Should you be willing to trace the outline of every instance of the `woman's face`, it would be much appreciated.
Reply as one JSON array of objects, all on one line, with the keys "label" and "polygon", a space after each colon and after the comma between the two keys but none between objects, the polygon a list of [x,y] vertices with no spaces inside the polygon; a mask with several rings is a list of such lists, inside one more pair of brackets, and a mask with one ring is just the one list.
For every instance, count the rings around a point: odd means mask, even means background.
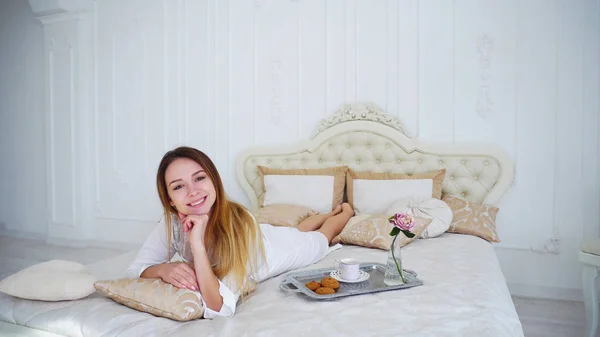
[{"label": "woman's face", "polygon": [[206,214],[210,215],[211,210],[216,198],[216,192],[213,183],[204,170],[202,166],[193,160],[186,158],[178,158],[169,165],[165,173],[165,178],[170,204],[176,208],[181,213],[185,215],[202,215]]}]

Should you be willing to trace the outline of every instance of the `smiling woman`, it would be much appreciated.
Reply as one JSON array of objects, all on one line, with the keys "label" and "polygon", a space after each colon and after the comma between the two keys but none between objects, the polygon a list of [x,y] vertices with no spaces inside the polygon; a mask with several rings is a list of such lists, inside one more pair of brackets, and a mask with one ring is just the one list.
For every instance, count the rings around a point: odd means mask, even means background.
[{"label": "smiling woman", "polygon": [[[219,174],[212,160],[201,151],[190,147],[178,147],[164,155],[159,166],[156,180],[158,193],[163,207],[165,221],[160,223],[150,235],[128,270],[128,277],[159,278],[178,287],[200,292],[205,307],[204,318],[233,315],[239,298],[252,291],[257,283],[290,270],[306,266],[321,260],[328,252],[332,239],[339,234],[354,212],[350,204],[344,204],[328,214],[320,214],[307,218],[296,228],[273,226],[269,224],[258,224],[250,212],[243,206],[229,199],[226,194]],[[184,258],[183,262],[169,262],[176,252]],[[191,254],[181,253],[188,247]],[[187,236],[187,242],[178,239]]]},{"label": "smiling woman", "polygon": [[[164,173],[169,199],[169,204],[177,210],[179,215],[204,215],[209,213],[213,204],[214,204],[216,191],[211,179],[206,179],[208,175],[202,166],[197,162],[188,158],[177,158],[167,168]],[[162,178],[158,183],[162,186]]]}]

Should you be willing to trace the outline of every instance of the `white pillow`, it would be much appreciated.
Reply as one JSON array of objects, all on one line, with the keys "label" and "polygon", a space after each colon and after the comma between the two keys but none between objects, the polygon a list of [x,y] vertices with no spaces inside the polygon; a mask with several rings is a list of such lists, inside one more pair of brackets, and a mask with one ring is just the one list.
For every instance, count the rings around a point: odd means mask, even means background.
[{"label": "white pillow", "polygon": [[319,213],[329,213],[336,207],[342,204],[344,200],[346,173],[349,167],[345,166],[314,168],[275,168],[258,165],[258,171],[262,184],[262,189],[263,193],[259,196],[259,206],[261,207],[278,204],[287,204],[307,207]]},{"label": "white pillow", "polygon": [[442,199],[443,180],[446,173],[445,168],[440,170],[408,174],[404,173],[384,172],[356,171],[348,169],[346,176],[346,186],[348,202],[353,206],[356,214],[384,214],[387,207],[398,199],[407,197],[430,198],[435,198]]},{"label": "white pillow", "polygon": [[76,262],[60,260],[52,260],[31,266],[7,277],[0,282],[0,291],[9,295],[20,298],[34,300],[52,301],[73,300],[85,297],[95,292],[94,284],[96,277],[86,271],[85,266]]},{"label": "white pillow", "polygon": [[266,192],[264,199],[264,206],[275,204],[287,204],[305,206],[310,208],[320,213],[330,213],[333,207],[334,193],[334,176],[320,175],[264,175],[264,184]]},{"label": "white pillow", "polygon": [[425,198],[431,198],[433,186],[433,179],[411,179],[381,180],[354,179],[354,200],[353,205],[357,214],[381,214],[385,212],[386,207],[390,201],[396,200],[403,197],[414,196]]},{"label": "white pillow", "polygon": [[423,238],[432,238],[441,235],[449,229],[453,219],[453,213],[449,205],[440,199],[428,197],[429,198],[412,196],[403,198],[397,201],[388,208],[386,215],[390,216],[396,213],[406,213],[412,216],[432,219],[432,221],[422,233],[420,237]]}]

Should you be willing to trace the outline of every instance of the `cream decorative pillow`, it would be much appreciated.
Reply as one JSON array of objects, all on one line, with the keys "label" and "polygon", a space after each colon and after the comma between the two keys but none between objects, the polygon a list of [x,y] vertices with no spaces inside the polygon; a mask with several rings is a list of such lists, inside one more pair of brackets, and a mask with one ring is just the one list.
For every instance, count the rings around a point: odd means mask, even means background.
[{"label": "cream decorative pillow", "polygon": [[414,217],[420,217],[432,219],[431,223],[425,228],[420,237],[423,238],[432,238],[440,235],[447,231],[449,228],[453,218],[453,212],[446,202],[439,199],[429,197],[427,198],[407,197],[399,200],[389,207],[385,215],[391,216],[397,213],[406,213]]},{"label": "cream decorative pillow", "polygon": [[15,297],[32,300],[55,301],[74,300],[84,298],[95,292],[93,284],[96,280],[95,276],[87,272],[85,266],[77,262],[61,260],[52,260],[34,265],[24,269],[3,279],[0,283],[0,291],[4,293]]},{"label": "cream decorative pillow", "polygon": [[346,172],[348,168],[345,166],[314,169],[281,169],[258,166],[259,175],[261,179],[263,188],[263,192],[259,198],[259,206],[261,207],[275,204],[287,204],[298,205],[308,207],[320,213],[328,213],[343,203],[344,196]]},{"label": "cream decorative pillow", "polygon": [[464,200],[455,196],[446,195],[442,200],[448,204],[453,213],[453,220],[448,230],[449,233],[455,233],[466,234],[480,237],[491,242],[501,242],[496,231],[496,218],[499,208],[491,205],[480,204]]},{"label": "cream decorative pillow", "polygon": [[113,280],[103,280],[95,282],[94,286],[98,291],[116,302],[136,310],[179,321],[187,321],[202,318],[204,313],[204,309],[201,294],[198,292],[178,288],[157,278],[153,279],[141,278],[124,278]]},{"label": "cream decorative pillow", "polygon": [[308,207],[296,205],[284,204],[272,204],[261,208],[255,216],[258,223],[264,223],[276,226],[295,227],[302,221],[310,216],[318,214],[319,213]]},{"label": "cream decorative pillow", "polygon": [[394,202],[403,197],[432,198],[440,199],[442,194],[443,181],[446,171],[445,169],[429,172],[411,174],[413,175],[386,172],[382,173],[366,172],[359,172],[349,169],[346,178],[348,201],[354,208],[357,213],[370,214],[384,214],[389,206]]},{"label": "cream decorative pillow", "polygon": [[[389,216],[382,214],[378,215],[361,215],[353,217],[359,219],[354,221],[350,220],[339,235],[332,240],[332,244],[342,243],[349,244],[371,248],[376,248],[384,250],[389,250],[393,237],[389,235],[394,226],[389,221]],[[406,237],[401,231],[398,235],[398,238],[401,242],[402,247],[417,239],[423,231],[431,223],[431,219],[427,219],[418,217],[414,217],[415,222],[414,237],[410,238]]]}]

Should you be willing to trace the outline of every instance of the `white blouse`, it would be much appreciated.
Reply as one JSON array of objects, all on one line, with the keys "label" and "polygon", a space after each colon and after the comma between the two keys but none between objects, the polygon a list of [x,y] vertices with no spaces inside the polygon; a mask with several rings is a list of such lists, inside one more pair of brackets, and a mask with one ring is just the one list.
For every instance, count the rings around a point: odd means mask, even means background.
[{"label": "white blouse", "polygon": [[[307,266],[320,260],[330,252],[327,238],[321,232],[301,232],[295,228],[274,226],[267,224],[260,224],[265,252],[266,265],[262,264],[258,265],[258,272],[257,283],[291,270]],[[127,277],[134,278],[140,277],[141,273],[150,266],[165,263],[170,260],[177,252],[185,261],[191,261],[193,258],[186,242],[187,236],[181,236],[181,225],[173,218],[173,230],[170,253],[168,257],[167,236],[166,222],[161,221],[151,233],[126,272]],[[225,284],[224,280],[219,280],[219,292],[223,299],[223,305],[219,312],[209,309],[203,299],[204,311],[204,318],[211,319],[218,316],[231,316],[235,313],[237,304],[240,294],[239,290]],[[339,245],[333,248],[339,248]]]}]

